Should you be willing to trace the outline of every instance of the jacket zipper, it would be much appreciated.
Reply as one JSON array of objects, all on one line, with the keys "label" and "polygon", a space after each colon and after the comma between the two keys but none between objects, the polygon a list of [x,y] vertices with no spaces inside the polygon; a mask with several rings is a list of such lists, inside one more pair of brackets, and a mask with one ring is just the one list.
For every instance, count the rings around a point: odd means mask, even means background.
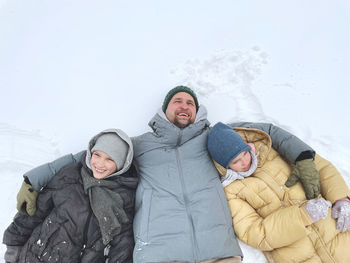
[{"label": "jacket zipper", "polygon": [[184,179],[184,177],[180,160],[179,152],[178,148],[181,140],[182,134],[180,134],[178,138],[178,140],[177,145],[175,149],[179,174],[181,184],[183,192],[184,202],[188,219],[190,223],[191,229],[191,238],[192,244],[193,250],[192,248],[194,262],[198,262],[197,258],[197,247],[195,239],[194,226],[193,219],[190,213],[188,205],[189,201],[188,199],[188,195],[185,184]]},{"label": "jacket zipper", "polygon": [[81,255],[83,255],[83,253],[87,245],[87,234],[91,219],[92,213],[91,209],[90,209],[87,219],[87,220],[84,227],[83,236],[83,247],[81,249]]}]

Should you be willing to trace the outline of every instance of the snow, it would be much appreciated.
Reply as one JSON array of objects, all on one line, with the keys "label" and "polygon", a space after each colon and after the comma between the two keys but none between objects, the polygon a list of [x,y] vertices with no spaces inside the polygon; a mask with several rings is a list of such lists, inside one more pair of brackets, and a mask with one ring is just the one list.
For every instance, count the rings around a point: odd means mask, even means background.
[{"label": "snow", "polygon": [[[350,144],[346,134],[350,127],[348,101],[350,97],[348,70],[350,66],[349,2],[345,0],[247,1],[239,0],[233,1],[185,0],[171,1],[152,0],[146,1],[102,1],[82,0],[70,1],[0,0],[0,84],[1,92],[0,115],[0,170],[2,177],[0,233],[7,227],[16,211],[16,195],[22,181],[22,174],[32,168],[68,153],[74,153],[86,148],[89,139],[104,128],[119,127],[132,136],[148,131],[148,122],[160,106],[167,91],[178,84],[190,85],[198,94],[199,101],[207,107],[209,121],[213,124],[219,121],[227,122],[241,120],[271,122],[293,133],[313,147],[318,153],[336,165],[346,181],[350,186]],[[245,258],[244,262],[265,262],[262,253],[241,243]],[[0,263],[3,258],[5,247],[0,245]]]}]

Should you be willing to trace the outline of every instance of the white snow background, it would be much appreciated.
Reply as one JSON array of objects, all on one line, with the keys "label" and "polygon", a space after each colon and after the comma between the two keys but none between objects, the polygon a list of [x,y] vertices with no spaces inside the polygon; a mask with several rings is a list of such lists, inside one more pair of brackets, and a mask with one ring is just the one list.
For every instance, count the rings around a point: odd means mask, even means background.
[{"label": "white snow background", "polygon": [[[264,1],[228,0],[127,1],[53,0],[0,0],[0,168],[1,182],[0,233],[9,225],[16,210],[16,197],[25,171],[68,153],[75,153],[85,148],[90,138],[103,129],[117,126],[133,137],[150,130],[147,124],[160,106],[167,91],[178,84],[188,85],[197,92],[200,103],[207,107],[210,123],[244,120],[248,121],[271,122],[293,133],[313,147],[318,153],[334,163],[350,186],[349,106],[350,30],[350,3],[346,0],[300,0],[288,1],[268,0]],[[241,243],[245,257],[244,262],[265,262],[263,255],[258,251]],[[5,245],[0,245],[0,263],[3,259]]]}]

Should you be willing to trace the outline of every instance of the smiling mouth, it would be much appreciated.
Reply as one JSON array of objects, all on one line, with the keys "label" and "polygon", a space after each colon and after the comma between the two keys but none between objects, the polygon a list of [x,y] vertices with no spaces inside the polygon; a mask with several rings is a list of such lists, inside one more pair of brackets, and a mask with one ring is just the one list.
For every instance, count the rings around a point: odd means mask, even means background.
[{"label": "smiling mouth", "polygon": [[182,112],[181,112],[176,115],[182,118],[188,118],[191,116],[189,114]]},{"label": "smiling mouth", "polygon": [[96,171],[99,173],[104,173],[106,171],[102,169],[99,169],[95,168],[95,172]]}]

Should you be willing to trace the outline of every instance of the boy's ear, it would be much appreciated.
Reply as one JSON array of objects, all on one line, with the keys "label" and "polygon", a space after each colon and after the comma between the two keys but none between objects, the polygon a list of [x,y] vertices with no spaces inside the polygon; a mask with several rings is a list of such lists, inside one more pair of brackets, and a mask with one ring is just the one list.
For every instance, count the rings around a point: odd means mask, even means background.
[{"label": "boy's ear", "polygon": [[256,152],[255,145],[252,143],[247,143],[247,146],[248,144],[251,148],[254,154],[256,154]]}]

